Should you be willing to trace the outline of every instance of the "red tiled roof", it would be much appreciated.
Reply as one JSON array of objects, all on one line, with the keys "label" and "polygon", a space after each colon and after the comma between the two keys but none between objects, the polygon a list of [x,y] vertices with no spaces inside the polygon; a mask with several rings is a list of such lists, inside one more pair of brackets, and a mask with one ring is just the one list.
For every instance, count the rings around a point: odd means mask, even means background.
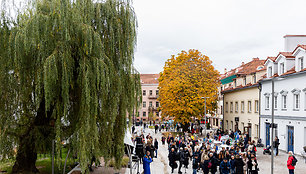
[{"label": "red tiled roof", "polygon": [[281,74],[281,76],[284,75],[292,74],[296,72],[295,69],[295,67],[292,68],[285,73]]},{"label": "red tiled roof", "polygon": [[306,35],[285,35],[284,38],[287,37],[306,37]]},{"label": "red tiled roof", "polygon": [[287,58],[294,58],[296,57],[292,55],[292,52],[279,52],[279,53],[277,57],[281,54],[282,55],[286,57]]},{"label": "red tiled roof", "polygon": [[246,87],[258,86],[257,85],[259,84],[257,83],[253,84],[249,83],[248,84],[244,86],[240,85],[235,88],[231,87],[225,88],[222,92],[222,93],[233,90],[237,90],[242,89]]},{"label": "red tiled roof", "polygon": [[306,50],[306,45],[298,45],[294,50],[292,53],[294,53],[298,48],[302,48],[302,49]]},{"label": "red tiled roof", "polygon": [[270,60],[274,62],[275,62],[276,58],[277,57],[267,57],[267,58],[264,63],[265,65],[266,61]]},{"label": "red tiled roof", "polygon": [[140,74],[141,85],[142,84],[156,84],[160,83],[158,81],[158,79],[160,75],[158,74]]},{"label": "red tiled roof", "polygon": [[[223,79],[225,78],[236,74],[245,75],[251,74],[260,71],[265,70],[264,63],[265,60],[261,60],[258,58],[253,58],[253,60],[247,63],[240,66],[229,71],[224,74],[222,74],[220,75],[221,79]],[[258,69],[259,66],[263,66],[263,68],[259,70]]]}]

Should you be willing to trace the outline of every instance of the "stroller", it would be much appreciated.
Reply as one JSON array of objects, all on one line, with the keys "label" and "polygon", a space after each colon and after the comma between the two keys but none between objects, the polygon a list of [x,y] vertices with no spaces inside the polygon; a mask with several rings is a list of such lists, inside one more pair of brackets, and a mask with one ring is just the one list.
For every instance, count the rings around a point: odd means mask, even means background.
[{"label": "stroller", "polygon": [[263,146],[262,141],[263,140],[259,139],[258,140],[256,147],[264,147],[264,144]]},{"label": "stroller", "polygon": [[266,146],[268,147],[263,149],[263,154],[267,154],[266,153],[270,155],[271,155],[271,146]]}]

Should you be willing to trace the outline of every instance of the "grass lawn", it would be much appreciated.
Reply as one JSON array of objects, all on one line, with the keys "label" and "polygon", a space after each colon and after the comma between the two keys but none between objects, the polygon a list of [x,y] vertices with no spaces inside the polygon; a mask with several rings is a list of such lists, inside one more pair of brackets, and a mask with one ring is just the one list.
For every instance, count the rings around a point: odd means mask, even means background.
[{"label": "grass lawn", "polygon": [[[45,155],[39,154],[37,158],[36,165],[41,174],[51,174],[52,170],[52,163],[50,155]],[[8,160],[6,161],[0,161],[0,174],[2,170],[3,174],[4,172],[11,173],[12,168],[14,164],[14,160]],[[68,150],[64,148],[62,151],[62,158],[61,165],[61,169],[58,169],[57,165],[55,165],[55,173],[63,173],[63,171],[62,171],[64,166],[65,160],[67,153]],[[68,173],[72,169],[74,162],[71,158],[68,158],[67,161],[66,169],[66,173]],[[71,154],[68,155],[71,157]]]}]

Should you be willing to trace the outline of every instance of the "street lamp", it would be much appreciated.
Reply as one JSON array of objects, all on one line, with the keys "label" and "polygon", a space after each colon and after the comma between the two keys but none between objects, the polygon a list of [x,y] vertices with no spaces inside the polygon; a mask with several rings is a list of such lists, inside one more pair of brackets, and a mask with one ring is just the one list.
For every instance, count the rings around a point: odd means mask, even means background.
[{"label": "street lamp", "polygon": [[271,123],[272,121],[271,126],[271,132],[272,130],[271,137],[272,144],[271,153],[271,174],[273,174],[274,162],[273,164],[274,160],[273,144],[274,136],[274,110],[275,106],[274,105],[275,103],[274,98],[275,100],[274,91],[274,81],[277,80],[282,80],[285,78],[274,77],[276,78],[271,78],[272,82],[272,114]]},{"label": "street lamp", "polygon": [[204,109],[205,123],[205,133],[204,131],[205,135],[204,133],[205,141],[207,137],[206,130],[207,132],[207,125],[206,121],[207,123],[206,112],[206,99],[210,97],[202,97],[200,98],[204,99],[205,102]]}]

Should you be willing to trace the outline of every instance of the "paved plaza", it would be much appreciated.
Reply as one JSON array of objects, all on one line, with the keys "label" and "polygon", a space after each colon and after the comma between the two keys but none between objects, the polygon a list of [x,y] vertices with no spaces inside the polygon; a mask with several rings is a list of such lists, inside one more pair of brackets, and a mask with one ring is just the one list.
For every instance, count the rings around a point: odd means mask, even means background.
[{"label": "paved plaza", "polygon": [[[153,138],[153,139],[157,138],[158,142],[159,142],[158,157],[153,159],[154,160],[151,164],[151,174],[171,174],[171,169],[169,165],[167,143],[164,145],[162,145],[161,138],[162,134],[160,132],[156,134],[155,134],[153,129],[146,129],[145,133],[145,137],[149,132]],[[267,174],[271,173],[271,156],[269,155],[263,155],[262,151],[264,150],[261,148],[257,148],[258,152],[257,153],[257,159],[260,171],[258,172],[261,174]],[[275,160],[274,174],[284,174],[288,173],[288,170],[286,165],[288,156],[285,152],[280,152],[278,156],[274,158]],[[296,167],[295,174],[306,174],[306,164],[303,158],[296,156],[298,160],[297,166]],[[191,161],[188,168],[189,169],[182,168],[183,173],[192,174],[192,166]],[[141,163],[139,167],[140,169],[140,173],[144,172],[143,171],[142,165]],[[126,170],[125,174],[130,174],[130,169],[126,169]],[[137,174],[136,169],[134,169],[132,174]],[[136,127],[136,131],[140,131],[140,127]],[[178,173],[178,168],[174,170],[174,173]],[[201,172],[197,172],[199,173],[203,173],[202,170]]]}]

